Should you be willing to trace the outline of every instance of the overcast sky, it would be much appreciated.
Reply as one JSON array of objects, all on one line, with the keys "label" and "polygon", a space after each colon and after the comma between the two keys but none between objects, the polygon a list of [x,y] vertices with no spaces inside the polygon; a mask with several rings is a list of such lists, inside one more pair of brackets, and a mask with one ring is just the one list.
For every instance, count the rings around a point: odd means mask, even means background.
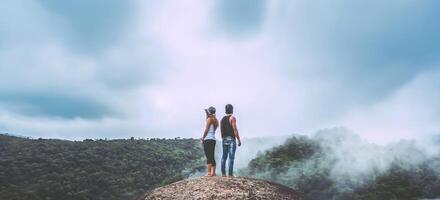
[{"label": "overcast sky", "polygon": [[204,108],[213,105],[218,109],[218,118],[223,116],[225,103],[234,104],[241,135],[249,137],[311,133],[319,129],[341,126],[349,128],[368,140],[381,143],[399,139],[429,136],[440,132],[440,11],[440,1],[434,0],[313,1],[303,0],[192,0],[188,1],[92,0],[59,1],[55,0],[5,0],[0,5],[0,131],[27,136],[71,139],[98,138],[159,137],[201,137],[204,120]]}]

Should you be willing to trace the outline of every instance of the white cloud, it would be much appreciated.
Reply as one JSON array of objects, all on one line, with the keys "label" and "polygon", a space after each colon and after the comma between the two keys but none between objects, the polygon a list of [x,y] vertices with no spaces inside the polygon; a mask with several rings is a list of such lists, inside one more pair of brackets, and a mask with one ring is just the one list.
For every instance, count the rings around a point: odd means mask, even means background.
[{"label": "white cloud", "polygon": [[[369,3],[365,11],[366,16],[374,15],[376,20],[386,16],[386,21],[369,20],[354,11],[361,9],[362,3],[345,7],[340,2],[328,8],[320,4],[294,3],[286,5],[280,1],[269,1],[264,11],[264,16],[254,33],[239,37],[234,37],[219,30],[213,14],[216,4],[212,1],[195,0],[189,1],[150,2],[137,1],[133,10],[133,16],[118,39],[105,44],[103,49],[89,54],[71,47],[65,36],[76,33],[66,26],[66,22],[58,18],[34,1],[28,3],[11,1],[11,11],[2,12],[2,16],[13,17],[11,21],[0,21],[9,31],[0,33],[3,42],[0,48],[0,60],[8,60],[0,65],[0,97],[11,94],[63,95],[92,101],[91,105],[102,105],[112,111],[92,120],[82,116],[67,118],[60,116],[28,116],[11,108],[11,102],[0,104],[0,129],[12,132],[20,132],[25,135],[69,138],[100,137],[128,137],[133,135],[147,137],[200,137],[204,122],[203,109],[214,104],[221,118],[226,102],[235,105],[240,130],[244,136],[262,136],[313,132],[317,129],[343,125],[352,129],[370,140],[381,142],[402,138],[410,138],[423,133],[438,131],[437,103],[439,98],[435,87],[438,82],[435,76],[427,74],[428,70],[438,67],[421,67],[427,57],[419,52],[402,60],[401,56],[414,51],[405,51],[407,46],[397,45],[402,51],[396,53],[387,48],[384,54],[364,54],[370,48],[401,28],[411,30],[398,18],[413,19],[409,13],[413,4],[406,2],[392,12],[383,7],[376,15],[368,12],[374,5]],[[418,13],[425,10],[425,4],[416,7],[416,20],[425,18]],[[338,20],[341,16],[351,27],[344,27]],[[409,34],[395,40],[398,44],[404,38],[415,39]],[[325,18],[311,15],[321,12]],[[390,24],[399,24],[395,28],[388,29]],[[358,20],[366,20],[363,25],[357,24]],[[430,27],[423,23],[414,27]],[[340,52],[353,53],[346,56]],[[410,113],[406,107],[414,108]],[[363,34],[358,35],[360,26]],[[396,47],[392,44],[383,48]],[[346,44],[340,39],[347,39]],[[422,36],[430,35],[417,33]]]},{"label": "white cloud", "polygon": [[440,114],[439,116],[440,107],[438,103],[440,99],[440,93],[438,89],[439,85],[438,81],[440,77],[440,72],[437,70],[432,70],[418,75],[411,81],[402,87],[387,98],[380,102],[371,106],[361,107],[354,109],[341,120],[340,124],[362,133],[362,136],[373,142],[380,143],[385,143],[402,139],[406,139],[431,138],[432,134],[437,134],[440,129]]},{"label": "white cloud", "polygon": [[229,40],[220,35],[211,32],[211,23],[206,20],[210,18],[210,5],[203,1],[192,1],[192,3],[182,2],[164,5],[152,28],[157,38],[161,41],[161,45],[166,49],[171,62],[172,70],[161,83],[148,89],[148,98],[152,100],[155,106],[153,112],[155,116],[154,124],[170,134],[182,134],[195,137],[199,136],[203,127],[203,108],[213,105],[217,108],[219,117],[224,114],[224,104],[231,103],[236,107],[236,114],[239,120],[239,125],[244,135],[251,136],[281,134],[289,132],[282,126],[288,126],[289,120],[282,116],[287,116],[292,109],[293,94],[287,86],[287,82],[278,74],[267,60],[265,39],[260,35],[241,41]]},{"label": "white cloud", "polygon": [[[36,136],[46,136],[71,139],[89,137],[124,137],[133,134],[144,137],[155,136],[154,132],[147,130],[148,122],[140,122],[138,118],[139,107],[149,107],[148,102],[140,102],[141,89],[147,84],[155,80],[156,73],[162,71],[154,65],[160,65],[160,47],[152,41],[150,37],[138,28],[149,21],[141,18],[128,26],[131,31],[120,40],[112,41],[108,48],[96,54],[84,54],[71,47],[64,38],[63,34],[72,34],[57,17],[51,14],[35,1],[23,2],[9,2],[10,10],[2,13],[1,27],[7,27],[8,31],[0,35],[6,42],[0,46],[0,60],[7,61],[0,63],[0,127],[2,132],[19,132],[23,135]],[[80,114],[74,117],[65,112],[84,113],[95,112],[98,117],[92,119]],[[137,8],[136,12],[146,11],[151,8],[146,5]],[[61,108],[58,112],[55,108]]]}]

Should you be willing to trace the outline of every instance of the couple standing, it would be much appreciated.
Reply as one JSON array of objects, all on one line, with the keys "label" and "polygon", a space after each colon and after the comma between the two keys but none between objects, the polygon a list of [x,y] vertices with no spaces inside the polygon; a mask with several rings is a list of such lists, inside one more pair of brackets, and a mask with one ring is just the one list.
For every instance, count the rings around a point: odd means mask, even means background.
[{"label": "couple standing", "polygon": [[[226,176],[226,161],[229,156],[228,176],[233,177],[233,168],[236,148],[238,140],[238,146],[241,146],[241,142],[237,128],[236,119],[233,115],[233,107],[231,104],[227,104],[225,107],[226,116],[223,117],[220,123],[222,141],[223,151],[221,162],[221,166],[222,176]],[[207,119],[203,137],[201,141],[203,144],[205,154],[207,159],[208,171],[207,176],[215,176],[216,163],[214,155],[216,142],[215,133],[219,125],[218,121],[215,114],[217,110],[212,106],[205,110]]]}]

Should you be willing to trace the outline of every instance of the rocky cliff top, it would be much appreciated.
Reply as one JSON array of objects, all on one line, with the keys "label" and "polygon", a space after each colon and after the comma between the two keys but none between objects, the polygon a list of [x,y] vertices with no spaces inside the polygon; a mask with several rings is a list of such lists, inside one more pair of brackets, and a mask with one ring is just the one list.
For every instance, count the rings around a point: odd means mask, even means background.
[{"label": "rocky cliff top", "polygon": [[214,200],[219,199],[229,199],[233,200],[238,199],[280,199],[299,200],[303,199],[299,193],[288,187],[268,181],[242,177],[232,177],[234,178],[215,176],[217,177],[204,177],[179,181],[171,184],[148,191],[142,199],[149,200],[163,199],[188,200],[210,199]]}]

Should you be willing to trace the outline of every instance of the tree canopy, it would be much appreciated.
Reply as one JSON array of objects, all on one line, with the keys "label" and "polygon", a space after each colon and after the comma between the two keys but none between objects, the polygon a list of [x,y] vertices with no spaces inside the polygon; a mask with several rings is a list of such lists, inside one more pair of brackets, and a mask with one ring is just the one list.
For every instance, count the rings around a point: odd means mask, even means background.
[{"label": "tree canopy", "polygon": [[183,179],[196,171],[204,169],[203,152],[198,140],[192,139],[139,139],[97,140],[72,141],[51,139],[30,139],[5,135],[0,135],[0,199],[32,199],[37,200],[62,199],[67,200],[98,199],[135,199],[149,189]]}]

